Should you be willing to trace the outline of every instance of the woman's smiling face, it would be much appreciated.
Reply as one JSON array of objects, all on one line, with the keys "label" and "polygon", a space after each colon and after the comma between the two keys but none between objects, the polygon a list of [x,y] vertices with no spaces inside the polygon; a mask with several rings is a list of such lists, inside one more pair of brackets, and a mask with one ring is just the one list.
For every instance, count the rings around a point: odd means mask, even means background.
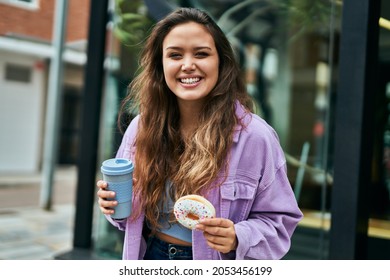
[{"label": "woman's smiling face", "polygon": [[191,102],[202,104],[205,98],[215,86],[217,82],[219,73],[219,57],[214,40],[205,27],[195,22],[189,22],[175,26],[163,40],[163,68],[165,80],[169,88],[177,97],[179,104]]}]

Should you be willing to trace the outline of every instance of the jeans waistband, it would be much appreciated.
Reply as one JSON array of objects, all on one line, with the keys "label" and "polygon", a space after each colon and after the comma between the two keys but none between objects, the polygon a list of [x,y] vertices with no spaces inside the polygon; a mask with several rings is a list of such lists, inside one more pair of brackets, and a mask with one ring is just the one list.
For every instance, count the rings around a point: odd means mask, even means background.
[{"label": "jeans waistband", "polygon": [[152,258],[156,257],[158,259],[172,259],[170,260],[179,259],[192,259],[192,246],[185,246],[168,243],[153,236],[154,237],[149,237],[148,244],[147,255]]}]

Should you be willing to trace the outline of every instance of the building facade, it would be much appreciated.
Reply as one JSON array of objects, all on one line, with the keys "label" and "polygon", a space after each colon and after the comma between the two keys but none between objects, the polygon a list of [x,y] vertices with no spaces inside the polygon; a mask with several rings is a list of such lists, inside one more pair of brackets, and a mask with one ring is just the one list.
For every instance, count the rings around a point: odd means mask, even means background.
[{"label": "building facade", "polygon": [[[53,35],[56,0],[34,0],[30,1],[0,0],[0,7],[0,127],[2,134],[0,141],[0,172],[23,173],[35,173],[40,172],[42,157],[46,105],[50,63],[53,53]],[[88,29],[89,7],[89,1],[83,0],[81,1],[68,1],[67,20],[65,39],[63,91],[59,93],[63,105],[62,112],[63,112],[59,150],[59,162],[75,164],[77,155],[78,127],[77,111],[80,103],[83,80],[83,71],[86,60],[85,49]]]}]

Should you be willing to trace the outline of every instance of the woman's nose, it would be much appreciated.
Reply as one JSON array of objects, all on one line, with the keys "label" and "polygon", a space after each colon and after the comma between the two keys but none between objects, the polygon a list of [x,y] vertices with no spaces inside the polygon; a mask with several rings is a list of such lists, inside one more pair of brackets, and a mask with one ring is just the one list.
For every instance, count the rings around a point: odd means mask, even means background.
[{"label": "woman's nose", "polygon": [[195,70],[195,65],[193,61],[189,59],[188,59],[184,61],[182,67],[182,71],[190,71]]}]

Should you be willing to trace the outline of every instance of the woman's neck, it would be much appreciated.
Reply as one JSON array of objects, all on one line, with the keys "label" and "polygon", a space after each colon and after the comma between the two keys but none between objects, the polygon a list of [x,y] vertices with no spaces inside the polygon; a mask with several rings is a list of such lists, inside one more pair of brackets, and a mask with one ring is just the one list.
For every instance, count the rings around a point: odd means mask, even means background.
[{"label": "woman's neck", "polygon": [[185,104],[181,104],[179,105],[180,113],[180,130],[183,138],[186,139],[195,131],[198,126],[198,122],[199,114],[201,109],[201,105],[192,103],[193,104],[187,103]]}]

